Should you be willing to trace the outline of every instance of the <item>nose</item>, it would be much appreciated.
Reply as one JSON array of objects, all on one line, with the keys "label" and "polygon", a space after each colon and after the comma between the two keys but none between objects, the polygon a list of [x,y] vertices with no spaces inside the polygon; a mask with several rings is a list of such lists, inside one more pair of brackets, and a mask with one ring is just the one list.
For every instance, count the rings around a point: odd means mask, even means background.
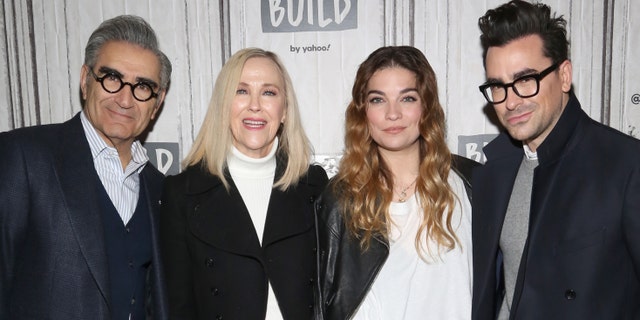
[{"label": "nose", "polygon": [[123,88],[119,91],[115,93],[116,97],[116,101],[121,108],[126,109],[132,108],[135,105],[136,101],[135,97],[133,95],[133,88],[131,84],[127,83],[126,83]]},{"label": "nose", "polygon": [[389,120],[396,120],[400,119],[402,115],[400,110],[400,106],[395,102],[389,102],[389,103],[386,110],[386,118]]},{"label": "nose", "polygon": [[249,110],[256,112],[260,111],[261,110],[261,106],[260,99],[259,95],[255,94],[251,94],[250,97],[249,106]]},{"label": "nose", "polygon": [[523,99],[518,95],[517,95],[513,89],[513,87],[510,87],[506,89],[506,100],[504,101],[506,109],[510,111],[514,110],[522,103]]}]

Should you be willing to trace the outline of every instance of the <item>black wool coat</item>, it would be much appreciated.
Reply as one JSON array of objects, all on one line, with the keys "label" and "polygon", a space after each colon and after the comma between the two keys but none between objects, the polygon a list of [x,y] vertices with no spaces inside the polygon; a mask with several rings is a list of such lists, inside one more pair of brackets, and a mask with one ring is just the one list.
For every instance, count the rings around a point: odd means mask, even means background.
[{"label": "black wool coat", "polygon": [[[162,200],[161,219],[162,250],[165,255],[170,319],[261,319],[265,318],[269,281],[273,289],[283,315],[285,319],[308,319],[312,317],[313,293],[315,273],[315,234],[313,208],[314,199],[323,191],[328,179],[325,171],[321,167],[313,165],[297,184],[284,192],[277,188],[272,189],[266,219],[262,245],[253,225],[250,215],[232,178],[226,173],[230,188],[227,192],[220,179],[207,173],[199,164],[188,168],[180,174],[166,179]],[[276,181],[285,168],[282,159],[277,157]]]}]

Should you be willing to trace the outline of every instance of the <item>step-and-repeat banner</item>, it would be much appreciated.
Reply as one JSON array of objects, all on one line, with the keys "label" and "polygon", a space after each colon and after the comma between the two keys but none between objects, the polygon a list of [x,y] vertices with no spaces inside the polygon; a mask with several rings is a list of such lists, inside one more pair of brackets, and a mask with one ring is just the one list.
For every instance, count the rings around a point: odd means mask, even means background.
[{"label": "step-and-repeat banner", "polygon": [[[358,65],[377,47],[389,45],[412,45],[423,51],[437,73],[440,98],[447,116],[448,144],[453,152],[483,162],[482,148],[499,132],[497,120],[477,88],[484,80],[484,76],[477,20],[488,9],[499,5],[504,1],[426,0],[156,0],[151,1],[13,0],[1,5],[0,59],[7,62],[0,65],[0,132],[24,126],[66,121],[80,110],[79,79],[84,47],[91,32],[105,19],[122,14],[136,14],[148,20],[158,34],[162,48],[173,62],[172,84],[159,117],[144,139],[152,162],[165,174],[174,174],[180,172],[180,161],[188,151],[204,117],[217,73],[231,54],[244,47],[259,47],[276,52],[284,62],[294,82],[306,131],[315,147],[316,159],[332,174],[336,171],[343,145],[344,111],[350,99],[350,91]],[[637,61],[640,50],[640,1],[544,0],[568,20],[574,75],[574,90],[586,111],[592,118],[633,136],[640,137],[640,65]]]}]

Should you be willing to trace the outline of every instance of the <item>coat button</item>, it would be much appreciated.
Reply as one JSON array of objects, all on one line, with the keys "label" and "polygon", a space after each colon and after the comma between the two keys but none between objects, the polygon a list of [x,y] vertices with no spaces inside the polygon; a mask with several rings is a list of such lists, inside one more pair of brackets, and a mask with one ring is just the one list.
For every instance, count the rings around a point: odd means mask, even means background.
[{"label": "coat button", "polygon": [[195,218],[199,218],[199,211],[200,205],[198,204],[193,207],[193,211],[190,214],[191,217]]},{"label": "coat button", "polygon": [[218,320],[223,320],[223,319],[222,315],[217,315],[215,319]]},{"label": "coat button", "polygon": [[210,290],[212,295],[214,296],[218,296],[219,295],[219,291],[218,288],[213,288],[213,286]]},{"label": "coat button", "polygon": [[565,291],[565,298],[568,300],[574,300],[576,297],[576,292],[574,290],[570,289],[569,289]]},{"label": "coat button", "polygon": [[309,278],[308,284],[311,286],[313,285],[314,281],[314,279],[313,278]]},{"label": "coat button", "polygon": [[309,198],[309,202],[312,203],[315,201],[315,197],[314,196],[310,196]]},{"label": "coat button", "polygon": [[205,265],[209,268],[213,268],[214,266],[214,259],[210,257],[205,259]]}]

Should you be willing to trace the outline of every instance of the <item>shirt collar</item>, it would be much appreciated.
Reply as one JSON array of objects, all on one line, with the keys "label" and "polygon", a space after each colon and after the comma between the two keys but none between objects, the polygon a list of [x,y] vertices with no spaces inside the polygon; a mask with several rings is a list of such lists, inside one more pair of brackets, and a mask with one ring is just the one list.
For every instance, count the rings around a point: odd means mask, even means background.
[{"label": "shirt collar", "polygon": [[528,160],[537,160],[538,158],[537,152],[532,151],[527,145],[523,143],[523,147],[525,155],[526,156]]},{"label": "shirt collar", "polygon": [[[87,117],[83,109],[80,116],[84,132],[86,137],[94,160],[104,153],[111,153],[118,156],[117,150],[113,147],[109,146],[100,136]],[[138,140],[135,140],[131,147],[132,160],[126,167],[135,166],[136,171],[140,172],[149,159],[146,150]]]}]

